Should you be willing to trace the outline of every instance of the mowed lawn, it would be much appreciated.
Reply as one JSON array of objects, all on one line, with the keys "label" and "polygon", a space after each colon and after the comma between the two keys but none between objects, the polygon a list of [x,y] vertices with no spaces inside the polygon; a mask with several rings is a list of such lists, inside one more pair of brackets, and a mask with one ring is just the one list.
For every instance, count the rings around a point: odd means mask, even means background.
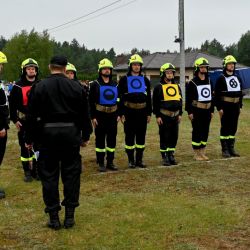
[{"label": "mowed lawn", "polygon": [[[11,125],[7,150],[3,164],[0,170],[0,185],[6,189],[7,197],[0,201],[0,249],[144,249],[246,249],[250,249],[250,111],[250,100],[245,100],[239,123],[236,146],[242,157],[226,160],[222,159],[219,141],[219,123],[217,111],[211,125],[209,143],[207,149],[211,162],[194,162],[191,146],[191,125],[185,112],[180,127],[180,134],[176,152],[176,158],[180,164],[172,169],[160,165],[159,141],[158,130],[154,116],[148,128],[147,139],[147,145],[144,158],[148,169],[127,170],[127,160],[124,150],[124,137],[122,125],[120,123],[115,163],[120,167],[120,172],[99,174],[95,163],[94,136],[92,134],[90,146],[82,150],[84,169],[81,179],[80,207],[76,211],[76,226],[70,230],[63,229],[58,231],[54,231],[46,227],[48,217],[43,211],[44,207],[40,182],[24,183],[22,170],[19,158],[19,150],[15,128]],[[59,214],[63,222],[64,209]]]}]

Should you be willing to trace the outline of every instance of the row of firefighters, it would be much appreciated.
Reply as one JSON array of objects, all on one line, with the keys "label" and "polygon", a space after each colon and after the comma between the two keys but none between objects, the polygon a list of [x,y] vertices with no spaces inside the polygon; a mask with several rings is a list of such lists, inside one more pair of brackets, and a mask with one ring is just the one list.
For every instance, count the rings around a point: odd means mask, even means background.
[{"label": "row of firefighters", "polygon": [[[91,82],[88,93],[90,116],[95,133],[96,157],[99,171],[114,170],[118,169],[114,162],[117,132],[117,125],[119,121],[123,122],[125,137],[125,150],[127,154],[129,168],[145,168],[146,166],[143,162],[143,154],[145,147],[145,138],[148,124],[153,111],[159,128],[160,144],[160,151],[162,158],[162,162],[164,166],[176,165],[175,155],[180,123],[183,111],[182,95],[180,86],[175,78],[175,66],[170,63],[163,64],[160,69],[160,82],[154,88],[152,97],[149,79],[142,74],[143,59],[137,54],[130,56],[128,67],[128,73],[120,79],[119,83],[111,79],[113,66],[111,61],[106,58],[100,61],[98,66],[99,78]],[[207,144],[210,123],[214,113],[214,106],[218,110],[221,122],[220,139],[223,157],[231,157],[240,156],[235,151],[234,147],[239,115],[242,107],[242,86],[241,81],[235,74],[236,60],[233,56],[229,55],[223,59],[223,71],[214,88],[211,84],[208,75],[209,63],[206,58],[198,58],[194,64],[194,78],[186,86],[186,93],[185,108],[192,125],[192,144],[195,160],[199,161],[208,160],[205,151]],[[27,149],[24,138],[26,129],[26,121],[28,98],[31,87],[38,82],[39,67],[36,60],[29,58],[21,63],[21,76],[19,81],[14,84],[9,100],[10,118],[17,128],[19,143],[21,150],[21,160],[24,172],[24,181],[29,182],[34,178],[38,178],[35,166],[36,148]],[[1,91],[0,109],[1,113],[0,130],[8,129],[7,115],[8,103],[3,91]],[[77,70],[73,64],[68,63],[65,74],[71,79],[77,81]],[[1,139],[0,149],[1,161],[5,150],[7,135]],[[0,51],[0,65],[7,62],[5,55]],[[32,171],[30,166],[33,160]],[[56,96],[53,98],[61,98]]]}]

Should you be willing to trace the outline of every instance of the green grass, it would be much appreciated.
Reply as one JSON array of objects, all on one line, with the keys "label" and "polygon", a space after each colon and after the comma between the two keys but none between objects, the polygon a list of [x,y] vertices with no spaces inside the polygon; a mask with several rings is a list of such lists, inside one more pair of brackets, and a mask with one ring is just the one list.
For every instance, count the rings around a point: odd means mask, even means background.
[{"label": "green grass", "polygon": [[[94,135],[91,139],[91,143],[88,148],[81,150],[84,157],[84,171],[82,176],[80,201],[81,205],[76,211],[76,226],[69,230],[52,231],[46,227],[48,217],[43,213],[44,205],[42,199],[40,182],[24,183],[19,160],[19,150],[15,131],[13,125],[9,133],[8,147],[0,173],[1,186],[5,187],[7,195],[6,199],[0,200],[0,249],[127,249],[170,249],[183,250],[206,249],[250,249],[250,185],[249,181],[250,173],[250,136],[250,101],[246,100],[240,119],[236,146],[242,157],[236,159],[222,160],[219,142],[219,125],[218,114],[216,114],[211,124],[209,140],[207,151],[211,161],[200,163],[194,161],[191,146],[191,127],[185,113],[180,128],[180,135],[175,158],[181,163],[175,168],[160,167],[159,139],[157,126],[153,117],[148,129],[145,158],[148,168],[144,170],[127,170],[127,161],[124,151],[124,138],[121,124],[119,130],[116,157],[116,163],[121,170],[116,173],[98,174],[95,162]],[[65,213],[61,210],[60,215],[62,221]]]}]

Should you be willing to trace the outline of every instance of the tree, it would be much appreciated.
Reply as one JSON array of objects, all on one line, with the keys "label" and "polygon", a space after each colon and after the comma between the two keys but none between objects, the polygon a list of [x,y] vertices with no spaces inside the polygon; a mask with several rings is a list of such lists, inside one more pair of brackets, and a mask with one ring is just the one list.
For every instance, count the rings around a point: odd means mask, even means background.
[{"label": "tree", "polygon": [[2,50],[5,46],[7,42],[7,41],[2,35],[0,38],[0,50]]},{"label": "tree", "polygon": [[248,66],[250,66],[250,35],[250,31],[247,31],[246,33],[242,35],[238,43],[238,60],[239,62]]},{"label": "tree", "polygon": [[39,67],[40,77],[45,77],[48,73],[48,65],[51,57],[53,53],[53,42],[49,39],[49,34],[45,31],[41,33],[35,32],[33,28],[30,33],[22,29],[21,33],[16,33],[7,43],[3,51],[7,54],[8,60],[8,64],[6,65],[4,74],[5,78],[11,81],[18,79],[20,75],[20,66],[22,61],[30,57],[38,61]]},{"label": "tree", "polygon": [[223,45],[218,41],[215,39],[213,39],[210,43],[207,39],[201,46],[201,51],[213,55],[220,57],[224,57],[225,56],[225,52],[224,45]]},{"label": "tree", "polygon": [[232,55],[237,58],[238,58],[238,45],[234,43],[232,44],[231,44],[225,48],[225,54],[228,55]]}]

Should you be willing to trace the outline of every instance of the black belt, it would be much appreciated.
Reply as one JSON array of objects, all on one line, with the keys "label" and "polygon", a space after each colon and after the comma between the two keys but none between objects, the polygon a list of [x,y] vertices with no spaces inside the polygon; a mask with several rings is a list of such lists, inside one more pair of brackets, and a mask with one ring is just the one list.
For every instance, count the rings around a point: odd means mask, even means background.
[{"label": "black belt", "polygon": [[60,127],[71,127],[75,126],[75,124],[71,122],[55,122],[53,123],[45,123],[44,126],[45,128]]}]

